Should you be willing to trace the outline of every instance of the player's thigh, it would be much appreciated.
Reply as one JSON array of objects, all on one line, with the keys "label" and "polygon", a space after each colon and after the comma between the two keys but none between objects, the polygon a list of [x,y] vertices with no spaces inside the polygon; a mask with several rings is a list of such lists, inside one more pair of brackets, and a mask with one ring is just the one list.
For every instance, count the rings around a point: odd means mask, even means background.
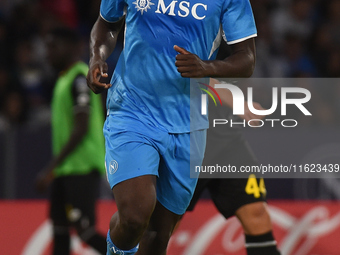
[{"label": "player's thigh", "polygon": [[158,175],[158,170],[160,158],[158,149],[155,146],[150,138],[139,133],[130,131],[116,132],[113,131],[109,132],[105,132],[106,149],[105,162],[107,177],[111,189],[119,183],[139,176],[148,175]]},{"label": "player's thigh", "polygon": [[261,182],[261,180],[254,177],[250,176],[250,178],[238,178],[232,179],[228,178],[222,179],[216,179],[211,183],[209,185],[209,189],[211,197],[217,208],[226,218],[233,216],[239,208],[245,205],[252,203],[265,201],[265,192],[260,192],[262,191],[258,185],[263,182],[263,178]]},{"label": "player's thigh", "polygon": [[154,210],[156,203],[156,175],[143,175],[126,180],[119,183],[113,187],[113,193],[117,206],[121,222],[124,222],[130,224],[146,225],[150,218]]},{"label": "player's thigh", "polygon": [[221,214],[226,218],[228,218],[234,215],[237,206],[236,205],[237,202],[235,197],[239,193],[232,184],[232,183],[231,179],[212,179],[207,187],[208,190],[211,198],[216,207]]},{"label": "player's thigh", "polygon": [[200,166],[202,163],[205,147],[206,137],[206,130],[200,130],[194,132],[183,134],[172,135],[172,141],[169,148],[173,148],[163,155],[160,163],[159,176],[157,183],[157,199],[165,208],[174,213],[180,215],[184,214],[189,204],[194,192],[197,182],[198,175],[194,173],[195,166]]},{"label": "player's thigh", "polygon": [[136,220],[143,220],[150,217],[156,202],[156,178],[158,175],[158,171],[160,158],[158,149],[150,143],[147,137],[137,133],[128,131],[115,136],[111,140],[107,141],[106,158],[106,167],[107,177],[113,192],[120,216],[129,219],[136,218],[139,214],[141,218]]},{"label": "player's thigh", "polygon": [[259,235],[265,233],[266,233],[272,229],[272,227],[269,213],[267,209],[267,204],[264,202],[260,201],[258,202],[250,203],[243,206],[238,209],[235,214],[240,221],[246,234],[255,235]]}]

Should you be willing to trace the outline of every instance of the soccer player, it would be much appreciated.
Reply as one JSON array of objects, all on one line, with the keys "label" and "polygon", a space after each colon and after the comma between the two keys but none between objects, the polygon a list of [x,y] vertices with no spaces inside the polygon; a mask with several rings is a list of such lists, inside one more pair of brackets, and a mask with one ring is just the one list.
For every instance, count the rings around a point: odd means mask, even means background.
[{"label": "soccer player", "polygon": [[[247,251],[247,255],[279,255],[280,253],[277,249],[276,242],[273,236],[270,217],[265,202],[266,190],[263,178],[257,178],[254,174],[250,174],[248,179],[237,178],[199,179],[192,199],[186,211],[193,211],[195,206],[204,190],[208,190],[211,198],[219,212],[227,219],[235,215],[241,223],[244,231]],[[207,140],[206,149],[202,166],[209,166],[216,165],[225,166],[229,165],[234,166],[238,169],[242,166],[254,166],[259,164],[243,134],[241,128],[233,127],[229,125],[217,125],[214,127],[210,127],[207,132]],[[223,100],[223,106],[215,107],[209,96],[209,122],[212,123],[214,119],[220,119],[233,120],[238,123],[240,118],[246,121],[254,119],[261,119],[265,116],[259,116],[254,114],[249,110],[247,102],[245,102],[245,114],[241,116],[233,116],[232,110],[233,104],[233,98],[230,90],[220,89],[216,89]],[[224,40],[221,43],[216,59],[223,59],[230,54],[230,49]],[[260,104],[253,102],[253,107],[259,110],[264,110]],[[210,85],[213,86],[221,82],[215,79],[210,79]]]},{"label": "soccer player", "polygon": [[37,188],[41,191],[45,191],[52,181],[50,204],[50,216],[53,226],[53,255],[65,255],[70,254],[70,227],[74,228],[82,240],[101,254],[106,254],[106,237],[96,232],[95,227],[95,203],[99,192],[100,176],[106,172],[103,165],[105,153],[105,146],[101,131],[104,121],[104,112],[101,97],[93,93],[87,86],[86,77],[88,67],[85,63],[80,61],[81,51],[80,37],[72,30],[65,28],[58,28],[50,32],[46,38],[48,53],[48,59],[51,65],[59,74],[53,91],[52,106],[52,134],[53,158],[39,175],[37,181]]},{"label": "soccer player", "polygon": [[[187,211],[193,211],[195,206],[204,190],[208,190],[212,200],[219,212],[227,219],[235,215],[241,223],[244,231],[247,251],[247,255],[279,255],[280,253],[277,249],[276,242],[273,236],[270,217],[265,202],[266,191],[263,178],[258,178],[252,173],[248,179],[236,178],[238,179],[227,178],[205,179],[199,178],[196,189]],[[225,166],[229,165],[234,166],[238,169],[242,166],[252,166],[259,165],[240,128],[232,127],[228,125],[217,125],[213,128],[209,128],[207,135],[207,141],[205,154],[202,166],[209,166],[216,165]],[[231,108],[227,105],[216,107],[213,106],[213,102],[209,102],[212,107],[209,107],[209,117],[211,124],[213,119],[224,119],[237,121],[233,115]],[[249,113],[241,117],[247,121],[251,119],[260,119],[261,117],[252,115],[246,108],[245,111]],[[254,103],[254,107],[260,110],[260,105]],[[228,105],[233,106],[231,101]]]},{"label": "soccer player", "polygon": [[[107,254],[137,254],[141,255],[165,254],[169,238],[177,222],[188,206],[197,182],[197,178],[190,178],[190,162],[194,165],[200,165],[203,159],[208,121],[206,117],[200,114],[200,105],[201,91],[198,84],[190,85],[190,78],[215,77],[247,77],[252,74],[255,63],[255,51],[254,38],[257,32],[249,0],[226,0],[206,1],[200,0],[180,1],[148,0],[101,0],[100,14],[91,32],[90,49],[90,69],[88,75],[88,85],[96,93],[109,89],[107,97],[107,116],[104,128],[104,133],[106,144],[106,163],[108,179],[114,195],[118,209],[111,219],[107,239],[108,246]],[[125,44],[110,83],[104,82],[100,79],[108,77],[106,60],[113,51],[124,18],[126,22],[125,29]],[[214,61],[223,32],[232,49],[232,55],[224,60]],[[190,112],[190,102],[193,106]]]}]

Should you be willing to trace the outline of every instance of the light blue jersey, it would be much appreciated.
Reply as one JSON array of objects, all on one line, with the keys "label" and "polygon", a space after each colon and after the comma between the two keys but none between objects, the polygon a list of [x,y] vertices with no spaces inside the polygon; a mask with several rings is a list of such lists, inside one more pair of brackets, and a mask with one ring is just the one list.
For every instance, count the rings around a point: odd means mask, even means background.
[{"label": "light blue jersey", "polygon": [[[109,22],[116,22],[126,13],[125,44],[111,81],[113,86],[108,91],[107,104],[110,114],[127,116],[133,120],[138,120],[171,133],[183,133],[208,128],[208,122],[206,116],[202,116],[200,110],[201,91],[199,86],[190,86],[190,79],[182,78],[175,65],[175,58],[178,53],[173,48],[175,44],[197,55],[203,60],[211,60],[215,58],[223,33],[228,44],[236,43],[256,36],[256,28],[249,0],[188,0],[184,1],[176,0],[102,0],[100,11],[102,18]],[[190,109],[190,101],[193,108],[193,101],[198,109]],[[195,120],[194,124],[189,122],[193,117]]]}]

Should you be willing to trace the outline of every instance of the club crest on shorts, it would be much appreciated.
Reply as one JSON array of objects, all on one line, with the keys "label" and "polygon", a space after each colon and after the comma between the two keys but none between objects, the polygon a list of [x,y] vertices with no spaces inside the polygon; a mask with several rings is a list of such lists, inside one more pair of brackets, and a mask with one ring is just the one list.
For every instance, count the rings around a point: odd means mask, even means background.
[{"label": "club crest on shorts", "polygon": [[116,249],[115,247],[111,247],[110,249],[111,253],[112,251],[114,255],[115,254],[124,255],[124,251]]},{"label": "club crest on shorts", "polygon": [[116,160],[112,160],[110,163],[109,168],[109,172],[110,174],[114,174],[118,169],[118,162]]},{"label": "club crest on shorts", "polygon": [[141,14],[142,16],[144,11],[147,12],[147,9],[151,9],[150,5],[154,5],[155,4],[150,1],[152,0],[136,0],[136,1],[132,3],[135,4],[135,9],[136,7],[137,11],[141,11]]}]

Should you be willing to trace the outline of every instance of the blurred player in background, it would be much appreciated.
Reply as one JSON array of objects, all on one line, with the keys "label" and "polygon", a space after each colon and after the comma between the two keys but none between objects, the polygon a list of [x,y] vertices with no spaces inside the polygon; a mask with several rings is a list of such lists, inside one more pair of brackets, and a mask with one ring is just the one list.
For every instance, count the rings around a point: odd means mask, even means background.
[{"label": "blurred player in background", "polygon": [[104,114],[101,97],[92,93],[87,86],[86,77],[88,66],[80,60],[81,48],[80,37],[72,30],[65,28],[59,28],[50,32],[46,38],[48,53],[48,59],[51,65],[59,74],[54,88],[52,102],[52,134],[53,158],[45,168],[38,176],[37,183],[37,190],[44,191],[52,182],[50,204],[50,215],[53,225],[53,237],[54,241],[53,250],[53,255],[65,255],[70,254],[70,228],[74,228],[82,240],[101,254],[106,254],[106,241],[104,236],[96,232],[95,225],[95,203],[99,193],[99,187],[101,176],[105,171],[104,166],[104,140],[102,134],[102,128],[104,121]]},{"label": "blurred player in background", "polygon": [[[227,219],[235,215],[241,223],[244,231],[247,253],[249,255],[279,255],[280,253],[277,249],[276,242],[273,236],[270,217],[265,202],[266,190],[263,178],[258,178],[252,173],[248,179],[238,178],[233,179],[231,178],[199,178],[194,194],[187,211],[193,211],[195,206],[204,190],[208,190],[212,200],[220,213]],[[253,153],[240,128],[232,127],[229,125],[217,125],[208,129],[206,149],[202,166],[212,166],[217,164],[221,166],[236,166],[238,170],[242,166],[254,166],[259,164]],[[212,123],[214,119],[224,119],[229,120],[233,119],[236,121],[232,111],[233,103],[232,95],[230,91],[225,89],[216,89],[223,100],[223,106],[215,107],[210,96],[209,107],[209,122]],[[254,119],[262,119],[264,116],[255,115],[249,110],[247,102],[245,102],[245,114],[239,117],[247,121]],[[223,59],[230,54],[227,44],[223,41],[219,49],[217,59]],[[263,110],[260,104],[253,102],[254,109]],[[218,84],[219,80],[211,79],[210,85]]]},{"label": "blurred player in background", "polygon": [[[193,165],[201,165],[204,152],[208,122],[207,117],[200,114],[201,91],[198,83],[191,86],[188,78],[217,77],[247,77],[252,74],[255,62],[255,53],[254,38],[257,32],[249,0],[238,0],[194,1],[186,2],[155,0],[103,0],[101,4],[100,15],[91,32],[90,53],[90,70],[88,76],[88,85],[96,93],[109,89],[107,99],[108,111],[104,129],[106,141],[106,162],[108,179],[114,195],[118,210],[112,217],[107,237],[108,249],[107,254],[129,254],[160,255],[165,254],[169,239],[176,224],[188,206],[197,182],[197,178],[190,178],[190,160]],[[125,44],[111,81],[112,85],[100,81],[101,77],[108,77],[106,60],[112,52],[116,44],[118,34],[124,19],[126,20],[125,33]],[[224,60],[214,61],[222,34],[222,26],[228,43],[232,45],[232,55]],[[191,102],[194,106],[190,112]]]},{"label": "blurred player in background", "polygon": [[[265,201],[266,190],[263,178],[256,178],[253,173],[248,179],[216,178],[211,178],[207,179],[199,178],[193,197],[187,211],[193,211],[195,206],[204,190],[208,190],[212,200],[219,212],[227,219],[235,215],[241,223],[244,231],[247,251],[247,255],[278,255],[280,254],[276,246],[276,242],[273,236],[271,222]],[[202,166],[212,166],[217,164],[221,166],[225,166],[229,165],[234,166],[238,169],[242,166],[253,166],[258,164],[258,163],[240,129],[226,125],[218,125],[208,130],[207,135],[207,143],[205,155]],[[227,106],[216,107],[212,106],[209,111],[209,119],[233,119],[232,110]],[[248,116],[242,116],[245,120],[254,119],[259,119],[259,116],[254,117]],[[211,99],[210,105],[214,105]]]}]

